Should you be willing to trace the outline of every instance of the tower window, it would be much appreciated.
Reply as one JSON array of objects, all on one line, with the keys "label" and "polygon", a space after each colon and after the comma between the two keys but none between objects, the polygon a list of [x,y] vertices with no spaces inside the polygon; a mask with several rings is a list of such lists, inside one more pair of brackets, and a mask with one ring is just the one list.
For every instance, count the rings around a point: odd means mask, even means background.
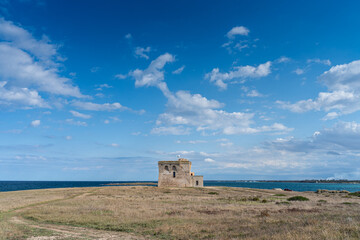
[{"label": "tower window", "polygon": [[199,181],[196,181],[196,186],[200,185],[199,184]]},{"label": "tower window", "polygon": [[175,171],[177,170],[175,165],[174,167],[173,165],[172,170]]},{"label": "tower window", "polygon": [[169,171],[169,167],[167,166],[166,166],[163,168],[167,171]]},{"label": "tower window", "polygon": [[173,178],[177,177],[176,176],[176,172],[173,172]]}]

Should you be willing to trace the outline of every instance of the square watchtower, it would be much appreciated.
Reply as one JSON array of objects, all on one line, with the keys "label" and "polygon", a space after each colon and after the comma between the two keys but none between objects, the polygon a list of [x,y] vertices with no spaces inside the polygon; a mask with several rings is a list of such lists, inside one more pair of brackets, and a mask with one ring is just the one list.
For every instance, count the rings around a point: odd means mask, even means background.
[{"label": "square watchtower", "polygon": [[191,170],[191,165],[192,163],[188,160],[184,158],[180,158],[176,161],[158,161],[159,172],[158,187],[203,187],[203,176],[196,176]]}]

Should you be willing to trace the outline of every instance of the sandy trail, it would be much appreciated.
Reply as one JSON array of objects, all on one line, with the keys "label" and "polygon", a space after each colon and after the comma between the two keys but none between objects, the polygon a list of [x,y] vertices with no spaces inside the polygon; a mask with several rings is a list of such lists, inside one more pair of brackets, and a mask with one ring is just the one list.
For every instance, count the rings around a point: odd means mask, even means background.
[{"label": "sandy trail", "polygon": [[137,239],[141,240],[146,238],[129,233],[118,232],[110,231],[105,231],[93,229],[78,227],[67,226],[61,225],[41,224],[28,221],[16,216],[10,219],[12,223],[25,225],[32,228],[42,229],[51,231],[56,234],[52,236],[31,237],[26,240],[57,240],[70,238],[81,239],[89,239],[110,240],[117,239],[128,240],[132,240]]}]

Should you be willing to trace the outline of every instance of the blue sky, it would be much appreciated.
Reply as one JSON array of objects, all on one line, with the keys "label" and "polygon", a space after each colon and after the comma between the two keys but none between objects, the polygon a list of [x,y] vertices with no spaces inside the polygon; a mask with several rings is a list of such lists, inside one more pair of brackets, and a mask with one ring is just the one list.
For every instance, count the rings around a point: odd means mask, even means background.
[{"label": "blue sky", "polygon": [[157,180],[157,160],[175,160],[178,154],[193,161],[193,170],[206,180],[269,179],[293,179],[336,178],[359,179],[360,175],[360,32],[359,2],[355,1],[275,1],[70,1],[0,0],[0,180]]}]

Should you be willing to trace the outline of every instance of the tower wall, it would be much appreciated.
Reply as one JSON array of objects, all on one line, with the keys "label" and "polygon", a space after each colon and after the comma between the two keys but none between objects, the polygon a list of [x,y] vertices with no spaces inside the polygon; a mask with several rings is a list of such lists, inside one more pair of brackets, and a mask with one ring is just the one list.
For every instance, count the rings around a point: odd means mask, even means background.
[{"label": "tower wall", "polygon": [[190,174],[191,170],[191,162],[187,160],[180,160],[178,161],[159,161],[158,163],[159,173],[158,186],[161,187],[188,187],[192,186],[192,182]]}]

